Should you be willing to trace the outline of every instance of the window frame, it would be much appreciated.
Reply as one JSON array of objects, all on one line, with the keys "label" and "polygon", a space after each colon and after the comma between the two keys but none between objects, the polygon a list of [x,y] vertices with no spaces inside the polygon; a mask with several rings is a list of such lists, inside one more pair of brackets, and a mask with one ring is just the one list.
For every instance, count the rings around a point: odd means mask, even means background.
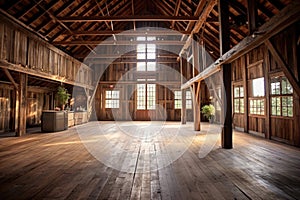
[{"label": "window frame", "polygon": [[[252,79],[250,80],[251,84],[251,93],[249,96],[248,106],[249,110],[249,116],[265,117],[266,115],[266,98],[265,81],[265,77],[257,77],[259,78]],[[263,93],[265,94],[261,95],[262,94],[256,95],[257,94],[261,92],[254,92],[254,89],[259,88],[261,87],[254,87],[254,82],[257,80],[263,80]],[[264,103],[259,103],[259,102],[263,102]]]},{"label": "window frame", "polygon": [[[118,90],[110,90],[109,89],[105,90],[105,92],[104,105],[105,109],[119,109],[120,107],[120,91]],[[113,92],[117,92],[118,93],[118,97],[114,97]],[[109,98],[108,96],[108,92],[110,93]],[[117,105],[115,108],[114,105]],[[111,103],[108,103],[109,102]]]},{"label": "window frame", "polygon": [[[245,112],[245,101],[244,99],[245,95],[245,91],[243,85],[234,85],[233,88],[233,113],[238,114],[244,114]],[[238,96],[236,96],[235,90],[237,87],[239,91],[238,92]],[[238,101],[238,110],[236,110],[237,106],[236,105],[236,101]],[[243,88],[242,92],[243,91],[241,94],[241,88],[242,90]],[[241,110],[242,107],[242,112]],[[242,93],[242,97],[241,95]]]},{"label": "window frame", "polygon": [[[294,91],[292,86],[288,80],[284,75],[279,75],[281,76],[274,76],[270,78],[270,113],[271,117],[282,118],[293,118],[294,116],[294,106],[293,95]],[[287,82],[286,83],[285,87],[286,91],[283,90],[283,81]],[[275,91],[273,94],[273,89],[272,84],[275,84]],[[288,86],[291,88],[290,92],[287,92]],[[283,106],[284,102],[283,99],[286,99],[285,104],[287,105]],[[276,101],[275,107],[273,101],[273,100],[277,100]],[[291,105],[288,104],[289,100],[291,103]],[[289,111],[291,111],[291,115],[289,115]],[[275,109],[276,114],[273,112]],[[285,112],[283,111],[284,109],[282,108],[285,108]],[[278,102],[280,103],[278,105],[277,101]],[[286,113],[286,115],[283,114]]]}]

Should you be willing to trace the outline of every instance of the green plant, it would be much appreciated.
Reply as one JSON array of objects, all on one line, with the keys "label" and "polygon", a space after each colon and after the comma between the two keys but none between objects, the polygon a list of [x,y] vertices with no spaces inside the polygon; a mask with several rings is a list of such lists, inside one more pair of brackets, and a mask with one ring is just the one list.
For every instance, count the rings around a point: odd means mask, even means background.
[{"label": "green plant", "polygon": [[202,107],[201,114],[202,112],[204,116],[209,120],[213,119],[212,118],[215,114],[215,109],[213,105],[211,104],[207,105],[206,105]]},{"label": "green plant", "polygon": [[63,111],[64,109],[64,107],[67,102],[68,104],[69,97],[70,99],[70,95],[67,90],[67,89],[62,86],[59,86],[57,90],[56,97],[57,104]]}]

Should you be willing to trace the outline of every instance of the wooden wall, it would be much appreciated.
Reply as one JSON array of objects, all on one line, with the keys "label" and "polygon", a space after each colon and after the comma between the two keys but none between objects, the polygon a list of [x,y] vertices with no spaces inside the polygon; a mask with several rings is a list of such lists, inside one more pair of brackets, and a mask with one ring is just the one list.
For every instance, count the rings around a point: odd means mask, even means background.
[{"label": "wooden wall", "polygon": [[[299,98],[295,91],[293,94],[293,117],[273,116],[271,114],[270,82],[272,77],[285,76],[282,68],[268,49],[267,45],[263,44],[237,59],[231,63],[232,67],[232,86],[244,86],[244,99],[245,105],[244,107],[245,113],[233,113],[233,125],[237,128],[242,128],[245,132],[249,132],[261,135],[268,138],[282,141],[293,145],[300,146],[300,132],[299,125],[300,121]],[[299,65],[299,45],[299,23],[297,23],[270,39],[271,42],[288,65],[290,71],[294,74],[299,82]],[[265,95],[263,98],[265,101],[265,115],[254,115],[249,113],[249,102],[251,98],[252,85],[250,80],[264,76],[265,80]]]},{"label": "wooden wall", "polygon": [[62,51],[40,39],[34,35],[12,23],[4,19],[0,19],[0,55],[1,67],[6,67],[10,66],[9,70],[14,70],[39,76],[43,78],[55,80],[63,82],[90,85],[92,84],[92,72],[91,68],[68,55]]},{"label": "wooden wall", "polygon": [[[152,120],[163,120],[166,115],[167,120],[174,120],[179,121],[181,118],[181,109],[174,109],[174,95],[173,91],[177,90],[180,91],[179,63],[169,63],[169,67],[179,72],[171,77],[168,71],[163,71],[166,69],[158,64],[156,72],[137,72],[134,63],[120,63],[118,64],[112,64],[106,69],[101,78],[95,98],[95,104],[98,120],[113,120],[117,118],[120,120],[130,120],[130,116],[134,120],[150,120],[150,116]],[[138,82],[137,78],[144,78],[155,79],[156,81],[148,83],[156,83],[156,107],[160,107],[164,109],[151,110],[145,111],[141,110],[137,110],[136,99],[136,84],[145,82]],[[120,109],[113,109],[117,116],[113,116],[113,110],[105,108],[105,90],[116,89],[120,91]],[[94,68],[95,74],[99,74],[99,70],[104,67],[100,65]],[[188,115],[193,112],[188,110]],[[133,73],[125,73],[131,70]],[[116,83],[120,80],[121,84]],[[129,115],[124,114],[128,111]],[[173,73],[171,69],[171,73]]]},{"label": "wooden wall", "polygon": [[21,92],[27,95],[22,99],[27,108],[25,114],[27,127],[40,125],[42,110],[54,108],[54,102],[53,93],[61,83],[67,83],[69,89],[76,85],[79,87],[83,87],[89,90],[93,89],[92,85],[93,81],[92,77],[93,71],[90,67],[84,64],[62,51],[38,37],[34,33],[30,32],[24,28],[1,15],[0,20],[0,68],[7,69],[11,73],[16,85],[15,87],[8,83],[8,77],[3,73],[0,77],[1,84],[0,93],[0,132],[9,131],[13,131],[18,128],[18,119],[15,119],[15,115],[19,117],[17,109],[18,104],[16,98],[22,88],[18,87],[21,75],[27,74],[30,81],[26,81],[25,90]]}]

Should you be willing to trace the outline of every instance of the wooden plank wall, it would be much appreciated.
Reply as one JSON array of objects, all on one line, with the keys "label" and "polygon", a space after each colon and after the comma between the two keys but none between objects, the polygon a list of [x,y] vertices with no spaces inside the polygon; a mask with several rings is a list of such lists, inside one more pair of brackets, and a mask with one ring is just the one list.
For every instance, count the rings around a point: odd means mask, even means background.
[{"label": "wooden plank wall", "polygon": [[30,69],[36,71],[36,76],[40,75],[46,78],[49,76],[49,78],[54,77],[58,80],[66,80],[88,85],[92,85],[92,69],[86,65],[73,58],[55,47],[38,38],[32,34],[30,34],[25,31],[21,30],[13,25],[2,19],[0,22],[0,61],[2,61],[17,65],[16,68],[20,68],[27,72],[23,69]]},{"label": "wooden plank wall", "polygon": [[[234,126],[251,132],[258,133],[267,138],[270,138],[282,141],[289,144],[300,146],[300,131],[299,127],[300,121],[299,98],[294,91],[293,98],[293,109],[294,117],[289,117],[275,116],[267,115],[270,111],[271,99],[268,98],[270,91],[265,91],[265,115],[262,116],[249,114],[249,95],[252,90],[251,81],[253,79],[261,77],[265,77],[265,83],[268,83],[270,89],[270,82],[271,78],[280,74],[283,74],[281,67],[275,60],[265,45],[261,45],[232,62],[232,86],[239,85],[243,86],[246,88],[244,100],[245,102],[245,110],[248,109],[247,114],[233,113],[233,124]],[[273,37],[271,41],[280,52],[293,74],[297,77],[299,77],[299,63],[297,55],[299,52],[299,35],[299,23],[297,23]],[[270,129],[268,134],[268,128]]]},{"label": "wooden plank wall", "polygon": [[[161,120],[163,115],[157,108],[156,111],[138,111],[136,108],[136,78],[143,78],[138,76],[138,72],[129,73],[125,74],[130,70],[135,70],[135,63],[119,63],[117,64],[113,63],[106,69],[101,78],[100,82],[95,98],[95,104],[98,120],[115,120],[111,109],[106,109],[104,105],[105,105],[105,91],[113,88],[120,90],[120,108],[115,110],[117,114],[118,120],[131,120],[125,115],[127,108],[130,115],[133,120],[149,120],[149,115],[151,115],[152,119]],[[166,112],[167,120],[175,121],[179,121],[181,118],[181,109],[174,109],[174,97],[173,90],[180,90],[180,76],[173,76],[171,80],[167,71],[163,71],[158,67],[157,71],[149,75],[148,78],[154,78],[157,80],[156,91],[156,103],[163,108],[165,108]],[[105,65],[99,65],[94,68],[95,74],[100,74],[101,69],[105,68]],[[179,63],[176,63],[168,65],[172,68],[179,72]],[[119,84],[117,88],[115,88],[117,81],[121,79],[122,76],[122,80],[126,80],[127,84]],[[165,82],[167,81],[173,82],[165,86],[159,82]],[[95,77],[96,81],[99,77]]]},{"label": "wooden plank wall", "polygon": [[4,132],[9,130],[10,128],[10,124],[12,120],[11,118],[12,112],[11,107],[11,103],[13,87],[10,86],[5,84],[0,84],[0,132]]}]

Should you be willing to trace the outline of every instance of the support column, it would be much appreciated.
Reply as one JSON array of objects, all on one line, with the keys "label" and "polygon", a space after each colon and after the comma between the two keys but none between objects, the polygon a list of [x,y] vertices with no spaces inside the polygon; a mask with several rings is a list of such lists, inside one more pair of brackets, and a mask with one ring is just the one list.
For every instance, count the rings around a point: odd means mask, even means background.
[{"label": "support column", "polygon": [[19,90],[17,93],[17,97],[16,106],[17,109],[16,110],[18,113],[16,117],[18,117],[18,126],[16,134],[16,136],[21,136],[25,134],[26,134],[26,117],[27,99],[27,85],[28,75],[26,74],[20,73],[20,77]]},{"label": "support column", "polygon": [[[224,122],[222,132],[221,142],[222,144],[222,148],[229,149],[233,148],[232,147],[232,103],[231,74],[231,64],[223,64],[221,72],[223,76],[224,94],[223,99],[225,100],[222,107],[223,114],[224,118]],[[229,13],[229,6],[227,1],[219,0],[218,0],[219,20],[220,24],[219,29],[220,36],[219,34],[220,40],[220,54],[222,55],[227,52],[230,48],[230,36]]]},{"label": "support column", "polygon": [[247,4],[248,10],[247,8],[248,21],[248,25],[249,35],[253,34],[253,32],[255,32],[257,28],[258,16],[257,9],[257,5],[256,0],[247,0]]},{"label": "support column", "polygon": [[200,106],[201,104],[200,99],[201,101],[200,92],[201,82],[195,82],[193,85],[192,89],[193,105],[194,122],[194,129],[195,131],[199,131],[201,130],[200,117]]},{"label": "support column", "polygon": [[[182,86],[185,82],[185,76],[187,68],[187,59],[186,61],[187,57],[185,53],[181,55],[180,60],[180,64],[181,80],[181,84]],[[181,118],[181,124],[186,124],[186,90],[184,90],[186,89],[182,90],[182,101]]]}]

